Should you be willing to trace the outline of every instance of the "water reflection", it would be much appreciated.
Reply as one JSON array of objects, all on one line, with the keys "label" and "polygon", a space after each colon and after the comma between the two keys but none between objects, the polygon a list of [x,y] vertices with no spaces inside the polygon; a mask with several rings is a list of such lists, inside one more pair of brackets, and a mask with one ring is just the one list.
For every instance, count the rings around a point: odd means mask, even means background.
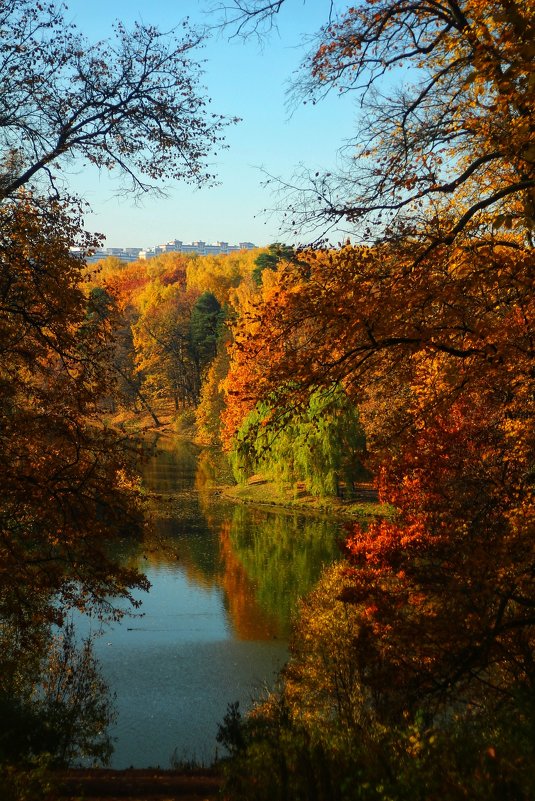
[{"label": "water reflection", "polygon": [[116,752],[112,763],[115,767],[167,765],[175,748],[178,755],[211,761],[215,754],[217,725],[225,714],[227,703],[237,700],[245,707],[273,679],[285,660],[290,617],[298,598],[311,588],[323,565],[337,558],[338,526],[326,521],[235,505],[225,500],[215,487],[223,469],[216,455],[182,440],[160,439],[157,452],[143,468],[143,484],[148,494],[152,521],[140,552],[138,545],[129,548],[127,558],[145,571],[153,587],[143,600],[140,617],[131,618],[109,628],[97,646],[105,675],[117,693],[118,717]]},{"label": "water reflection", "polygon": [[329,521],[280,512],[276,514],[250,510],[246,507],[236,506],[233,511],[229,532],[229,549],[255,587],[256,602],[264,614],[278,618],[280,633],[288,634],[292,616],[299,598],[306,594],[318,580],[322,567],[334,561],[340,554],[337,542],[338,531]]},{"label": "water reflection", "polygon": [[226,467],[224,458],[206,449],[198,455],[192,443],[172,439],[162,441],[158,453],[149,463],[144,474],[144,484],[158,496],[153,508],[155,545],[147,557],[166,561],[178,560],[188,576],[200,586],[223,588],[236,635],[241,638],[268,639],[275,635],[286,638],[297,601],[313,587],[323,566],[338,558],[339,527],[330,520],[304,516],[282,509],[276,510],[240,505],[228,502],[215,490]]}]

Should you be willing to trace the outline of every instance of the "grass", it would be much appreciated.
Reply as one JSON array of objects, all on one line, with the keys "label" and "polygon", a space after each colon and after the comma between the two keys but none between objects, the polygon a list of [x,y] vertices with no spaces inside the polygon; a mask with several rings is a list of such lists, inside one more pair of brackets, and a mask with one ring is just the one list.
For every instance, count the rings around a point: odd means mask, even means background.
[{"label": "grass", "polygon": [[367,519],[377,517],[392,517],[394,513],[394,508],[386,504],[380,504],[377,500],[373,488],[367,484],[359,485],[356,489],[354,498],[344,499],[330,496],[321,498],[309,494],[301,483],[296,488],[289,486],[281,486],[266,480],[260,474],[250,478],[247,483],[225,488],[222,492],[224,496],[232,500],[243,503],[274,506],[298,509],[303,512],[333,514],[353,519]]}]

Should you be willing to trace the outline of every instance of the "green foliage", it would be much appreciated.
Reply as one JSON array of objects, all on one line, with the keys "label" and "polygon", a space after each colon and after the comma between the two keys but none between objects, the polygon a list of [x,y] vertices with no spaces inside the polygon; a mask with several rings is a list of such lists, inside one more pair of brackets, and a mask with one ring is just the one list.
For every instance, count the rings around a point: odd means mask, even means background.
[{"label": "green foliage", "polygon": [[291,261],[295,260],[295,251],[293,247],[280,243],[274,243],[269,245],[266,252],[262,252],[255,260],[255,267],[251,274],[253,280],[259,287],[262,283],[262,274],[265,269],[276,270],[281,261]]},{"label": "green foliage", "polygon": [[273,419],[274,411],[269,403],[261,403],[246,417],[236,437],[231,455],[231,461],[237,482],[241,482],[254,473],[259,472],[278,483],[303,481],[310,494],[321,496],[342,494],[341,484],[351,488],[352,482],[368,477],[360,460],[365,448],[365,439],[359,420],[358,411],[339,386],[327,390],[318,390],[311,395],[307,408],[299,413],[287,412],[278,419],[276,426],[267,426],[268,422]]},{"label": "green foliage", "polygon": [[214,294],[206,290],[198,299],[192,309],[190,321],[190,333],[193,351],[200,371],[204,372],[216,356],[218,340],[220,335],[222,321],[224,316],[221,306]]},{"label": "green foliage", "polygon": [[[288,636],[290,621],[296,612],[299,599],[311,590],[319,579],[323,565],[331,563],[340,553],[335,524],[328,520],[283,513],[264,515],[251,526],[249,513],[242,505],[236,505],[229,533],[233,551],[256,588],[256,599],[263,612],[279,622],[281,634]],[[299,541],[299,550],[295,549],[295,540]]]}]

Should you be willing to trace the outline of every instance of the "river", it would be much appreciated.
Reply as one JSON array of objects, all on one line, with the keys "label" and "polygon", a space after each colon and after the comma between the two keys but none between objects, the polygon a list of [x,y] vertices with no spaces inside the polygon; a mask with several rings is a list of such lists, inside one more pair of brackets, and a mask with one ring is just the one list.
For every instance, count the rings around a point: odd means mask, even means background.
[{"label": "river", "polygon": [[270,687],[286,659],[291,617],[298,599],[313,586],[323,566],[338,558],[339,525],[323,519],[239,505],[225,500],[214,488],[218,467],[209,451],[200,451],[188,441],[166,437],[159,439],[156,453],[143,468],[143,484],[150,494],[154,522],[143,543],[129,546],[123,558],[144,570],[152,585],[149,592],[136,595],[143,603],[137,615],[107,626],[95,642],[95,652],[101,664],[102,672],[116,698],[118,718],[111,735],[116,739],[112,767],[170,767],[174,761],[195,760],[209,764],[217,754],[216,733],[230,702],[238,701],[244,711]]}]

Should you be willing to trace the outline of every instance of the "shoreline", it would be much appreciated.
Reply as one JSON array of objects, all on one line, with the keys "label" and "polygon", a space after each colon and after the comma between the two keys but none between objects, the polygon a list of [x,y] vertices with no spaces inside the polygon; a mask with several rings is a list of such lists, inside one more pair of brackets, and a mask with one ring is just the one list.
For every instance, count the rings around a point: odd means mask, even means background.
[{"label": "shoreline", "polygon": [[228,500],[241,504],[273,508],[317,516],[335,516],[350,520],[370,520],[380,517],[393,517],[394,509],[386,504],[379,503],[376,491],[370,483],[362,483],[356,486],[353,497],[346,499],[333,496],[319,497],[309,494],[302,483],[298,483],[297,487],[279,487],[259,474],[249,478],[245,484],[228,485],[217,487],[217,491]]},{"label": "shoreline", "polygon": [[71,768],[52,774],[58,788],[53,796],[64,801],[77,801],[82,798],[86,801],[159,801],[165,800],[170,801],[206,801],[218,798],[223,781],[221,771],[216,768],[201,768],[189,770],[164,770],[157,768],[136,769],[132,768],[118,770],[104,768]]}]

